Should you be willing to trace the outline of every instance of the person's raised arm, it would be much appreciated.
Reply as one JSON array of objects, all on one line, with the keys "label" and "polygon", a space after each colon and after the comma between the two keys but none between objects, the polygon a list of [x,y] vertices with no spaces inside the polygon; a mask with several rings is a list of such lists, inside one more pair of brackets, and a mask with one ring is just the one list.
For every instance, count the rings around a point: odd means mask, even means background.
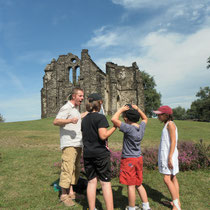
[{"label": "person's raised arm", "polygon": [[148,121],[148,119],[146,115],[138,106],[134,105],[131,106],[138,111],[141,117],[143,122],[145,122],[146,125]]},{"label": "person's raised arm", "polygon": [[110,136],[112,135],[112,134],[116,129],[116,127],[112,127],[112,128],[108,130],[107,128],[99,128],[98,131],[100,139],[105,140]]},{"label": "person's raised arm", "polygon": [[122,107],[113,115],[111,120],[114,125],[115,126],[119,128],[121,125],[121,121],[119,119],[120,115],[125,111],[129,110],[129,107],[126,105]]}]

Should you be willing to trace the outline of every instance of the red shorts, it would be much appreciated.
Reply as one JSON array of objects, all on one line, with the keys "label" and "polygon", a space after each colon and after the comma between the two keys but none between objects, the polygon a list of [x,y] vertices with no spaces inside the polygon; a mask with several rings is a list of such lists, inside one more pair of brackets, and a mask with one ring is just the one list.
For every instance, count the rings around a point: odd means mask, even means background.
[{"label": "red shorts", "polygon": [[121,184],[130,185],[134,185],[139,186],[142,184],[143,178],[143,158],[141,155],[140,157],[134,158],[123,158],[121,159],[120,170],[119,181]]}]

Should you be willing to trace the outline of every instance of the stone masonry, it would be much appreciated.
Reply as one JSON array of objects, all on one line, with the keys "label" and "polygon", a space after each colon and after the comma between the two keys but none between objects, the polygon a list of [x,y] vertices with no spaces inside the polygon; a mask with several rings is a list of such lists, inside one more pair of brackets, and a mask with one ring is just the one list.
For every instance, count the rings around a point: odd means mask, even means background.
[{"label": "stone masonry", "polygon": [[41,118],[54,117],[64,103],[66,103],[68,97],[74,87],[79,87],[83,89],[85,98],[80,108],[81,112],[85,111],[85,105],[88,95],[95,92],[100,93],[103,99],[105,112],[107,114],[113,114],[120,107],[127,103],[131,103],[135,104],[144,110],[144,95],[142,79],[140,70],[135,62],[129,67],[122,66],[109,62],[106,63],[106,73],[103,72],[92,60],[88,53],[88,49],[83,49],[81,53],[81,59],[71,53],[64,55],[60,55],[57,61],[52,59],[51,63],[46,66],[45,70],[45,74],[43,78],[43,87],[41,90]]}]

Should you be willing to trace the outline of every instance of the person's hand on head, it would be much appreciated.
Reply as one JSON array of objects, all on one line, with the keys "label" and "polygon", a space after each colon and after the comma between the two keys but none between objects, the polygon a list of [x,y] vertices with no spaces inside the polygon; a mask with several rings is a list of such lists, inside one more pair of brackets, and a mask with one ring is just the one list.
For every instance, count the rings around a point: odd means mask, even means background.
[{"label": "person's hand on head", "polygon": [[129,110],[131,108],[127,105],[123,105],[125,106],[121,107],[121,111],[123,112]]},{"label": "person's hand on head", "polygon": [[132,107],[133,109],[138,110],[138,106],[133,104]]}]

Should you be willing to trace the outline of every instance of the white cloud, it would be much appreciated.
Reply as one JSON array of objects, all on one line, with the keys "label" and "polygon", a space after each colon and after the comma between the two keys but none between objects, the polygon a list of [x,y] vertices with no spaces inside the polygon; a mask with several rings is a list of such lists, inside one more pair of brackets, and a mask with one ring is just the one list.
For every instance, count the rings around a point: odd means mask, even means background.
[{"label": "white cloud", "polygon": [[147,52],[142,59],[143,59],[144,65],[151,68],[153,74],[160,78],[164,75],[170,83],[174,78],[181,79],[190,74],[197,71],[205,66],[205,60],[210,54],[210,44],[208,40],[210,36],[210,28],[201,30],[194,34],[188,36],[184,36],[179,34],[168,33],[152,33],[145,37],[145,39],[141,41],[139,45],[142,47],[147,48]]},{"label": "white cloud", "polygon": [[154,8],[169,7],[169,8],[178,7],[185,9],[185,11],[189,10],[186,8],[190,7],[189,9],[193,8],[196,10],[203,9],[204,7],[208,7],[209,0],[199,0],[201,1],[187,0],[189,1],[175,0],[171,1],[161,0],[155,1],[157,0],[112,0],[113,3],[116,4],[120,5],[126,8],[127,9],[133,9],[146,8],[150,8],[150,9]]},{"label": "white cloud", "polygon": [[[129,42],[133,44],[126,52],[125,47],[125,40],[130,38],[130,33],[127,31],[124,32],[124,37],[119,40],[122,42],[118,42],[118,52],[116,49],[115,55],[96,60],[96,64],[104,70],[105,68],[105,63],[109,61],[113,62],[119,65],[131,66],[134,61],[136,61],[141,70],[144,70],[154,77],[157,85],[157,90],[161,92],[162,96],[162,103],[171,105],[173,107],[180,105],[186,108],[189,108],[192,101],[196,99],[195,95],[198,91],[200,87],[209,86],[210,73],[206,68],[207,62],[206,64],[207,59],[210,55],[210,44],[209,40],[210,34],[210,27],[201,29],[194,33],[189,35],[185,35],[178,33],[174,33],[163,30],[158,30],[160,31],[150,33],[143,37],[140,36],[140,31],[133,27],[133,31],[137,30],[139,33],[133,32],[135,43]],[[124,54],[119,50],[124,47]]]},{"label": "white cloud", "polygon": [[[142,29],[143,30],[151,28],[157,30],[158,27],[165,27],[166,29],[170,29],[178,31],[185,33],[189,33],[192,31],[196,31],[202,25],[204,21],[208,19],[209,15],[209,10],[210,0],[203,0],[197,1],[191,0],[185,1],[179,0],[169,1],[161,0],[157,1],[153,0],[112,0],[113,4],[118,4],[122,6],[126,9],[121,16],[121,20],[127,23],[130,17],[132,19],[134,15],[140,15],[144,9],[145,10],[153,11],[151,19],[147,18],[147,25],[141,25]],[[188,28],[183,27],[185,24]]]},{"label": "white cloud", "polygon": [[101,48],[105,48],[110,46],[114,46],[117,45],[117,34],[113,33],[109,32],[111,33],[107,33],[109,34],[93,37],[87,44],[87,46],[92,47],[96,46],[100,46]]},{"label": "white cloud", "polygon": [[119,36],[119,32],[116,30],[118,29],[114,30],[113,31],[110,27],[104,26],[94,31],[94,36],[87,42],[86,46],[89,47],[96,47],[96,46],[100,48],[106,48],[112,46],[117,46],[122,38]]},{"label": "white cloud", "polygon": [[[209,85],[209,81],[210,73],[206,68],[206,60],[210,54],[210,45],[209,41],[210,33],[210,28],[206,28],[208,29],[203,29],[193,34],[188,36],[184,36],[179,34],[168,33],[152,33],[145,37],[146,38],[139,43],[141,47],[147,48],[146,53],[141,57],[139,57],[139,60],[144,69],[150,74],[154,76],[157,85],[157,89],[161,92],[163,98],[162,102],[170,105],[173,107],[177,104],[182,104],[183,107],[188,108],[193,100],[195,99],[195,95],[199,88],[205,86]],[[178,98],[180,100],[177,102]]]},{"label": "white cloud", "polygon": [[144,8],[147,7],[157,7],[167,5],[168,3],[167,1],[163,0],[156,1],[152,0],[113,0],[111,1],[115,4],[123,5],[122,6],[128,9]]}]

